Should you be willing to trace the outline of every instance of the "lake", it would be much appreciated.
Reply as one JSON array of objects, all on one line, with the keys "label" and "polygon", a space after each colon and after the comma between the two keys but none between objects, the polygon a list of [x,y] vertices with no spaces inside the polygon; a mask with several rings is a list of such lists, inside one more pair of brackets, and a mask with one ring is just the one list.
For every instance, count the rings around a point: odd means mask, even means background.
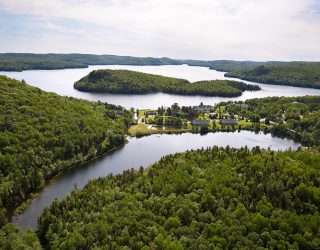
[{"label": "lake", "polygon": [[[257,146],[279,150],[290,148],[296,149],[299,145],[290,140],[275,138],[270,135],[258,134],[246,131],[231,133],[213,133],[205,135],[187,133],[179,135],[156,135],[140,138],[128,138],[128,143],[118,150],[76,168],[70,169],[61,174],[46,185],[23,214],[18,218],[13,217],[11,221],[24,228],[29,227],[36,228],[37,218],[48,205],[56,198],[61,199],[69,193],[75,184],[81,188],[91,179],[107,175],[111,173],[118,174],[127,169],[133,168],[146,167],[159,160],[162,156],[187,150],[216,145],[221,146],[229,146],[238,148],[246,146],[250,147]],[[197,105],[201,102],[212,105],[222,101],[237,100],[244,100],[252,98],[260,98],[270,96],[289,96],[320,95],[320,90],[305,88],[260,84],[256,82],[263,90],[254,92],[245,91],[242,96],[235,98],[171,95],[162,93],[142,95],[129,95],[91,93],[81,92],[73,88],[74,82],[96,69],[126,69],[155,74],[186,79],[192,82],[202,80],[225,79],[224,72],[219,72],[208,68],[183,65],[149,66],[131,66],[121,65],[101,66],[97,65],[82,69],[46,70],[35,70],[19,72],[0,72],[3,75],[20,80],[24,79],[29,84],[57,94],[90,100],[106,102],[123,106],[127,108],[156,108],[160,106],[169,106],[176,102],[183,106]],[[253,82],[243,81],[249,83]]]},{"label": "lake", "polygon": [[48,206],[55,198],[62,199],[71,191],[75,184],[81,189],[91,179],[106,176],[111,173],[116,174],[122,173],[125,170],[132,168],[146,167],[159,160],[162,156],[192,149],[197,149],[202,147],[219,146],[229,146],[237,148],[245,147],[246,145],[250,148],[257,146],[264,148],[270,148],[274,150],[282,150],[290,148],[295,149],[301,146],[291,140],[273,137],[269,134],[265,134],[261,133],[257,134],[247,131],[230,133],[211,133],[204,135],[188,133],[177,135],[153,135],[141,138],[128,137],[128,143],[119,149],[111,153],[75,168],[70,169],[64,172],[47,184],[36,198],[34,198],[31,204],[23,214],[18,218],[13,217],[12,222],[24,228],[29,227],[35,228],[38,216],[42,213],[43,209]]},{"label": "lake", "polygon": [[[34,70],[19,72],[0,72],[0,74],[20,80],[24,79],[29,84],[44,90],[57,93],[61,95],[71,96],[89,100],[106,102],[123,106],[127,108],[151,108],[155,109],[161,106],[169,106],[176,102],[181,106],[191,106],[198,105],[202,102],[208,105],[213,105],[221,101],[238,100],[244,100],[254,98],[260,98],[270,96],[292,96],[315,95],[320,95],[320,89],[315,89],[274,85],[255,83],[260,86],[263,90],[253,92],[247,91],[242,94],[242,96],[234,98],[194,96],[183,96],[159,93],[154,94],[136,95],[106,94],[108,93],[91,93],[81,92],[73,88],[74,82],[82,78],[93,70],[100,69],[127,69],[136,71],[186,79],[192,82],[202,80],[227,79],[241,81],[240,79],[230,78],[224,77],[224,72],[219,72],[205,67],[201,67],[182,65],[146,66],[108,65],[110,66],[90,66],[89,68],[75,69],[51,70]],[[243,81],[247,83],[254,83],[248,81]]]}]

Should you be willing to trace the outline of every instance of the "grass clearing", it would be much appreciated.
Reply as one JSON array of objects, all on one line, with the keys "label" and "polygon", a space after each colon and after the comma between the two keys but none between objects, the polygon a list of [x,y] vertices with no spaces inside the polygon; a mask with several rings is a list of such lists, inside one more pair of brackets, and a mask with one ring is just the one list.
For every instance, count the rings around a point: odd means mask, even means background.
[{"label": "grass clearing", "polygon": [[128,133],[131,136],[141,136],[148,135],[152,133],[152,130],[148,129],[148,126],[145,124],[139,123],[141,124],[134,125],[129,128]]}]

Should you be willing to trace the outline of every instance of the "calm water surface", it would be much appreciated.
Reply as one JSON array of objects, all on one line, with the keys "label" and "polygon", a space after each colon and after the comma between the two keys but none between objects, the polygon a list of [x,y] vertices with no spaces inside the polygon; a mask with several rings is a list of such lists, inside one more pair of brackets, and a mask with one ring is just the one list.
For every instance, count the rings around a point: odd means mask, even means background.
[{"label": "calm water surface", "polygon": [[262,133],[258,134],[246,131],[231,133],[211,133],[204,135],[187,133],[179,135],[156,135],[140,138],[128,138],[129,143],[114,152],[76,168],[70,169],[60,175],[47,185],[44,188],[28,208],[18,219],[14,217],[12,219],[14,223],[24,228],[29,227],[36,228],[37,218],[42,212],[45,207],[49,206],[52,201],[56,198],[61,199],[67,195],[72,189],[75,183],[79,188],[83,188],[86,183],[91,179],[107,175],[111,173],[116,174],[122,173],[125,170],[132,168],[146,167],[159,160],[162,156],[192,149],[196,149],[215,145],[222,146],[229,146],[237,148],[243,147],[247,145],[250,148],[257,146],[264,148],[270,148],[276,150],[282,150],[290,148],[295,149],[301,145],[290,140],[277,138],[273,137],[269,134],[266,135]]},{"label": "calm water surface", "polygon": [[[241,81],[240,79],[233,79],[224,77],[224,72],[219,72],[214,70],[210,70],[206,67],[201,67],[182,65],[147,66],[110,65],[112,66],[90,66],[89,68],[81,69],[45,70],[35,70],[19,72],[0,72],[2,74],[20,80],[24,79],[29,84],[44,90],[57,93],[61,95],[65,95],[95,101],[101,101],[124,106],[127,108],[157,108],[162,105],[169,106],[176,102],[184,106],[199,105],[200,102],[212,105],[222,101],[237,100],[244,100],[252,98],[260,98],[270,96],[292,96],[315,95],[320,95],[320,90],[305,88],[271,85],[254,83],[261,86],[262,90],[253,92],[248,91],[244,92],[242,96],[235,98],[214,97],[192,96],[183,96],[159,93],[155,94],[137,95],[125,95],[100,93],[87,93],[78,91],[73,88],[74,82],[80,79],[93,70],[98,69],[126,69],[149,73],[158,74],[166,76],[182,78],[186,79],[192,82],[201,80],[228,79]],[[249,83],[254,82],[243,81]]]}]

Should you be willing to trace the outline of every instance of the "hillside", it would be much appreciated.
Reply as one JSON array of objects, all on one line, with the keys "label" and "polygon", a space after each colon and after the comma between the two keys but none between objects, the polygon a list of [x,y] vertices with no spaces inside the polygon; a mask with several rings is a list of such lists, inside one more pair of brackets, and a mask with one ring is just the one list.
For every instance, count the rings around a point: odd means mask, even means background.
[{"label": "hillside", "polygon": [[191,83],[187,80],[168,77],[126,70],[113,70],[107,69],[105,70],[97,70],[93,71],[88,75],[78,81],[73,86],[80,91],[95,92],[120,93],[123,94],[143,94],[160,92],[173,94],[186,95],[224,96],[230,97],[239,96],[246,90],[259,90],[260,88],[255,85],[246,84],[241,82],[222,80],[202,81]]},{"label": "hillside", "polygon": [[316,150],[275,152],[255,148],[251,151],[246,148],[240,149],[220,148],[214,147],[164,157],[148,169],[136,171],[130,170],[121,175],[93,180],[81,191],[75,189],[70,196],[60,202],[55,200],[39,219],[39,236],[52,249],[69,249],[73,246],[79,249],[99,248],[118,249],[125,247],[131,249],[260,249],[315,249],[320,247],[320,218],[319,214],[320,202],[320,155]]},{"label": "hillside", "polygon": [[118,115],[117,111],[123,108],[107,104],[97,103],[60,96],[42,91],[37,88],[31,87],[22,82],[0,76],[0,222],[5,210],[1,208],[11,209],[18,205],[31,192],[44,185],[44,182],[61,171],[125,143],[125,134],[130,118],[129,112],[125,110],[123,115]]},{"label": "hillside", "polygon": [[43,54],[21,53],[4,53],[0,55],[0,71],[12,71],[35,70],[44,69],[49,70],[53,69],[76,68],[85,68],[91,65],[163,65],[170,64],[170,65],[181,64],[176,60],[165,58],[139,57],[107,55],[79,54]]},{"label": "hillside", "polygon": [[193,66],[209,67],[209,68],[214,70],[226,72],[238,70],[247,70],[261,65],[271,63],[269,62],[265,62],[245,61],[225,60],[214,60],[210,61],[194,60],[180,60],[180,62],[181,62],[188,65]]},{"label": "hillside", "polygon": [[254,81],[268,84],[272,84],[292,86],[301,87],[320,88],[320,63],[301,63],[297,62],[295,63],[286,63],[274,65],[275,64],[268,65],[264,65],[248,70],[237,70],[226,73],[225,76],[230,77],[235,77],[244,80]]},{"label": "hillside", "polygon": [[140,57],[109,55],[81,54],[56,54],[52,53],[48,54],[20,53],[0,53],[0,71],[14,71],[46,69],[81,68],[91,65],[180,65],[185,64],[197,66],[213,67],[214,69],[222,71],[228,71],[238,69],[248,69],[247,66],[252,67],[262,65],[262,62],[244,61],[220,60],[211,61],[193,60],[181,60],[166,58]]}]

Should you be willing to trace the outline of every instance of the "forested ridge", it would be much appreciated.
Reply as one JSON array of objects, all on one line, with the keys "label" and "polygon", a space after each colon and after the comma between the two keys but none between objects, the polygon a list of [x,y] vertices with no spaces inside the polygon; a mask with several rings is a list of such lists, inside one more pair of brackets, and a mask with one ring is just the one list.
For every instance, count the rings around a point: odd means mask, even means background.
[{"label": "forested ridge", "polygon": [[225,76],[230,77],[234,77],[246,80],[270,84],[283,85],[301,87],[320,88],[320,63],[306,63],[294,62],[292,63],[268,64],[259,66],[252,69],[245,69],[232,71],[225,74]]},{"label": "forested ridge", "polygon": [[218,60],[209,61],[193,60],[182,60],[181,62],[191,66],[198,66],[209,67],[214,70],[226,72],[225,76],[228,77],[238,78],[245,80],[269,84],[313,88],[320,88],[320,62],[292,61],[294,62],[272,61],[261,62],[251,61]]},{"label": "forested ridge", "polygon": [[0,71],[12,71],[35,70],[50,70],[54,69],[77,68],[85,68],[91,65],[164,65],[171,64],[169,65],[181,64],[176,60],[165,58],[139,57],[109,55],[80,54],[43,54],[21,53],[2,53],[0,56]]},{"label": "forested ridge", "polygon": [[128,94],[141,94],[161,92],[165,93],[185,95],[225,96],[228,97],[240,96],[244,90],[248,90],[252,91],[256,90],[260,90],[260,87],[256,85],[246,84],[241,82],[224,80],[200,81],[192,83],[186,80],[138,72],[126,70],[114,70],[106,69],[104,70],[95,70],[75,83],[74,86],[77,90],[92,92],[102,92]]},{"label": "forested ridge", "polygon": [[131,114],[120,107],[108,104],[91,102],[68,97],[62,97],[56,94],[46,92],[34,87],[29,86],[25,83],[0,76],[0,226],[5,223],[4,211],[16,206],[32,191],[43,186],[46,180],[64,169],[91,158],[124,143],[127,127],[131,121]]},{"label": "forested ridge", "polygon": [[243,69],[247,69],[250,67],[259,66],[263,64],[262,62],[244,61],[220,60],[211,61],[193,60],[180,60],[168,58],[138,57],[128,56],[106,55],[84,54],[56,54],[52,53],[48,54],[20,53],[0,53],[0,71],[14,71],[46,69],[81,68],[87,67],[90,65],[161,65],[179,65],[186,64],[192,66],[201,66],[210,67],[222,71],[227,71]]},{"label": "forested ridge", "polygon": [[238,149],[212,147],[206,149],[189,151],[164,157],[146,170],[129,170],[120,175],[92,180],[82,191],[74,190],[69,197],[60,202],[55,200],[39,219],[39,236],[47,245],[49,249],[121,249],[125,247],[131,249],[314,249],[320,248],[320,218],[319,214],[320,202],[320,154],[313,150],[305,150],[277,152],[262,150],[257,147],[250,150],[246,148]]}]

